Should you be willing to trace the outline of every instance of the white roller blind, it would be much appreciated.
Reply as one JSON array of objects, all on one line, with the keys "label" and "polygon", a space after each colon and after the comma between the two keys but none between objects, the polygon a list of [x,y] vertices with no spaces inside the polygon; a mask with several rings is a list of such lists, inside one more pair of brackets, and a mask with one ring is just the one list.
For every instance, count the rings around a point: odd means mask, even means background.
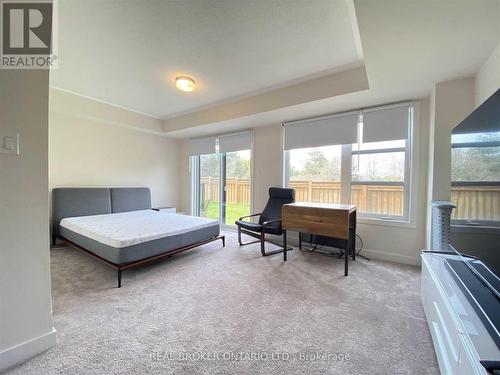
[{"label": "white roller blind", "polygon": [[242,133],[231,134],[227,135],[219,136],[219,152],[224,153],[237,151],[246,150],[251,148],[251,132],[240,132]]},{"label": "white roller blind", "polygon": [[358,113],[352,113],[348,114],[331,116],[301,121],[284,124],[285,128],[285,137],[284,146],[286,150],[292,149],[323,146],[334,145],[349,144],[356,143],[357,139],[357,135]]},{"label": "white roller blind", "polygon": [[408,135],[409,115],[409,104],[401,106],[386,108],[363,111],[363,143],[385,141],[406,139]]},{"label": "white roller blind", "polygon": [[199,155],[212,154],[216,152],[216,137],[204,137],[206,138],[189,139],[189,155],[193,156],[194,155]]}]

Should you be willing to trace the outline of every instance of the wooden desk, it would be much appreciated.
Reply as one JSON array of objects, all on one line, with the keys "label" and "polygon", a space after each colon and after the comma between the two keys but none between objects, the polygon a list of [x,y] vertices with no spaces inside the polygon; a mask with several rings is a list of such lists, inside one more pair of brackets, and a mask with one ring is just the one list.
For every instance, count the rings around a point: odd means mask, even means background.
[{"label": "wooden desk", "polygon": [[284,261],[287,261],[287,241],[286,230],[299,231],[299,245],[301,245],[301,237],[302,232],[329,237],[333,237],[344,241],[345,257],[345,276],[348,276],[348,265],[349,253],[352,251],[353,260],[355,260],[355,242],[356,220],[356,206],[352,205],[309,203],[300,203],[283,204],[282,211],[282,227],[284,231],[283,237],[284,245]]}]

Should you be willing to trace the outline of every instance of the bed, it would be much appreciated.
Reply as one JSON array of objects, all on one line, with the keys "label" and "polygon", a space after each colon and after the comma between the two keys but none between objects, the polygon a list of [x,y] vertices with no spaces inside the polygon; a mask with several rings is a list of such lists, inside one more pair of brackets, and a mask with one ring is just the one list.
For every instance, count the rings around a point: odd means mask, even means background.
[{"label": "bed", "polygon": [[52,193],[53,208],[52,213],[52,239],[53,243],[59,238],[117,270],[118,287],[121,287],[121,277],[124,270],[146,264],[199,246],[220,239],[225,247],[225,237],[220,234],[219,223],[214,220],[192,216],[175,214],[153,210],[151,206],[151,197],[149,188],[55,188]]}]

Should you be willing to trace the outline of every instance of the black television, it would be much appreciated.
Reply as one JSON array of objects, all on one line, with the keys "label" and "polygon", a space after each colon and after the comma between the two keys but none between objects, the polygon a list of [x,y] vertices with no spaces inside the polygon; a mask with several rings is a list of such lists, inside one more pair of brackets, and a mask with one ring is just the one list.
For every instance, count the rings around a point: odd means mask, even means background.
[{"label": "black television", "polygon": [[452,130],[452,202],[455,206],[452,218],[452,232],[450,238],[450,248],[457,256],[446,261],[447,267],[460,286],[482,320],[500,350],[500,174],[500,88],[489,98]]},{"label": "black television", "polygon": [[[473,112],[452,130],[452,180],[451,187],[452,203],[456,205],[453,213],[452,222],[456,232],[461,233],[456,228],[462,229],[463,236],[451,236],[452,245],[461,251],[480,259],[496,276],[500,278],[500,88]],[[475,236],[466,234],[473,232],[479,234]],[[467,237],[473,240],[467,241]]]}]

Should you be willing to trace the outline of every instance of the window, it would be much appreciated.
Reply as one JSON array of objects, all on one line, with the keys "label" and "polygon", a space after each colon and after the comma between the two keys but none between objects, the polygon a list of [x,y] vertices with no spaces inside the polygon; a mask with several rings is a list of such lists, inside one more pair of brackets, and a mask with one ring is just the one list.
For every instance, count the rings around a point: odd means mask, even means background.
[{"label": "window", "polygon": [[[295,189],[297,201],[328,203],[351,203],[357,205],[359,217],[388,220],[409,221],[410,204],[409,193],[410,189],[411,141],[413,114],[413,106],[406,104],[378,108],[347,114],[308,120],[304,122],[285,124],[285,185]],[[304,145],[314,147],[300,147]]]},{"label": "window", "polygon": [[[204,144],[202,139],[191,140],[192,149],[191,153],[192,187],[192,214],[218,220],[221,224],[232,225],[239,217],[250,214],[251,204],[251,140],[249,132],[212,138],[207,141],[209,148],[197,146]],[[197,153],[215,150],[217,144],[219,152],[197,155]]]},{"label": "window", "polygon": [[500,221],[500,132],[483,132],[485,133],[452,134],[452,149],[451,153],[452,167],[451,200],[457,207],[452,211],[452,219],[459,223],[477,224],[486,224],[493,221]]},{"label": "window", "polygon": [[370,216],[380,216],[386,218],[400,218],[405,216],[405,170],[406,140],[364,143],[353,145],[352,160],[351,202],[357,206],[360,213]]},{"label": "window", "polygon": [[341,146],[332,146],[298,149],[289,150],[289,186],[295,189],[296,201],[311,202],[340,203],[341,179]]}]

